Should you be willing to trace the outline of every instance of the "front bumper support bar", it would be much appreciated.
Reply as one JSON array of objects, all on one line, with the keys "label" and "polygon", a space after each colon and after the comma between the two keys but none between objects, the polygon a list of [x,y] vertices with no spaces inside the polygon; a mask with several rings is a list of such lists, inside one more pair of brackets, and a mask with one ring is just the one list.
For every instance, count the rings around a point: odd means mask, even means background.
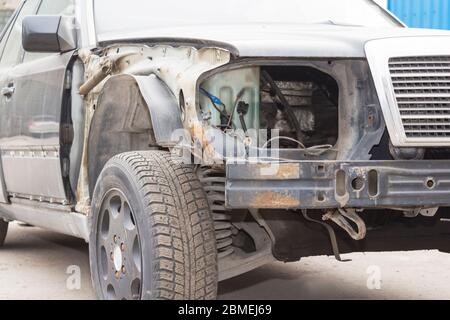
[{"label": "front bumper support bar", "polygon": [[289,163],[227,163],[226,205],[230,209],[307,209],[360,208],[393,208],[398,209],[443,207],[450,206],[450,161],[432,160],[421,161],[304,161]]}]

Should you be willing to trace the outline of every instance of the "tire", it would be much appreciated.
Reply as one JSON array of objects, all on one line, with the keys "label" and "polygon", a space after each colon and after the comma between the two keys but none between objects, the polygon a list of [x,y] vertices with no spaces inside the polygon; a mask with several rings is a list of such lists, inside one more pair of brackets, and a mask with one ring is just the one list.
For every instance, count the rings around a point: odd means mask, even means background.
[{"label": "tire", "polygon": [[4,221],[5,220],[0,219],[0,246],[1,248],[4,244],[6,237],[8,229],[9,223]]},{"label": "tire", "polygon": [[203,188],[191,166],[184,165],[173,159],[169,153],[160,151],[125,153],[115,157],[108,162],[100,175],[95,188],[92,203],[90,250],[90,262],[93,285],[99,299],[135,299],[192,300],[215,299],[217,295],[218,272],[217,268],[217,253],[213,218]]}]

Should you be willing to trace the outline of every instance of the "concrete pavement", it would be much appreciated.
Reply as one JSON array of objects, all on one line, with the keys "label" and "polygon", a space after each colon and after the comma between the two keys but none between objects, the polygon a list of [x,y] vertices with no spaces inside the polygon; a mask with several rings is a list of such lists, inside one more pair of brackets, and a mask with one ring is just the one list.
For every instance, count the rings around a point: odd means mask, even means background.
[{"label": "concrete pavement", "polygon": [[[450,299],[450,255],[434,251],[417,251],[413,252],[355,254],[345,255],[352,262],[340,263],[329,257],[317,257],[305,259],[298,263],[290,264],[274,263],[237,278],[226,281],[220,285],[219,299]],[[0,299],[95,299],[90,281],[87,244],[80,240],[40,229],[12,224],[5,247],[0,250]],[[72,281],[70,272],[74,273],[73,265],[81,272],[80,290],[77,283]]]}]

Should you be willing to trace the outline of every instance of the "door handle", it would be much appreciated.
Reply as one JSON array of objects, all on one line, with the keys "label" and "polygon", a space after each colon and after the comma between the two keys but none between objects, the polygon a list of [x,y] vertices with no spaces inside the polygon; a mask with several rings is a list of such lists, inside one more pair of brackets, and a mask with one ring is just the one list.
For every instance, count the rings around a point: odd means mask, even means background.
[{"label": "door handle", "polygon": [[10,97],[14,94],[15,90],[15,87],[11,85],[12,86],[5,87],[1,89],[1,95],[5,96],[6,97]]}]

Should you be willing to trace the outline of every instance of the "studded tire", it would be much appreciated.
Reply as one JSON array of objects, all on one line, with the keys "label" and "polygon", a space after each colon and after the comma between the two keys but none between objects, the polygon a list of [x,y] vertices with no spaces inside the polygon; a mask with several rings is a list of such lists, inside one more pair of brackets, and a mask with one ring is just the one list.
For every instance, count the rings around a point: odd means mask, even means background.
[{"label": "studded tire", "polygon": [[147,151],[124,153],[115,157],[108,162],[100,175],[94,191],[92,205],[90,246],[90,260],[93,285],[99,299],[161,299],[192,300],[215,299],[217,294],[218,273],[217,266],[217,252],[213,219],[204,190],[193,168],[183,164],[172,158],[169,153],[161,151]]},{"label": "studded tire", "polygon": [[8,229],[8,222],[3,221],[5,220],[0,219],[0,246],[1,248],[4,244],[6,237]]}]

